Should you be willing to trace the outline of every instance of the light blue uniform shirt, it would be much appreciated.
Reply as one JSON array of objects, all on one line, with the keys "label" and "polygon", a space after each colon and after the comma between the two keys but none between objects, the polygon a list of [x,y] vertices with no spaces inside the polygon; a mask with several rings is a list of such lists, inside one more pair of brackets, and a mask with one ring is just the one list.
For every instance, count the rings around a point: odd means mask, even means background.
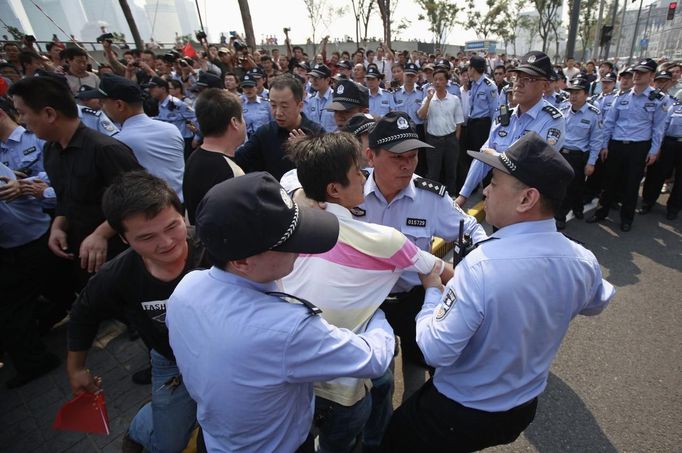
[{"label": "light blue uniform shirt", "polygon": [[[367,178],[364,188],[365,201],[358,207],[351,210],[355,219],[392,227],[400,231],[421,249],[430,252],[433,235],[449,241],[457,240],[459,233],[459,220],[464,219],[464,234],[471,236],[474,242],[479,242],[488,236],[474,217],[467,214],[453,203],[444,186],[413,174],[411,182],[388,203],[376,184],[372,173]],[[405,292],[420,284],[418,276],[415,272],[405,272],[395,286],[393,292]]]},{"label": "light blue uniform shirt", "polygon": [[608,111],[610,110],[617,95],[617,92],[614,90],[607,94],[602,93],[595,97],[593,103],[600,111],[602,120],[603,121]]},{"label": "light blue uniform shirt", "polygon": [[509,88],[509,86],[505,86],[500,92],[498,98],[498,110],[501,105],[506,104],[509,106],[509,96],[510,98],[512,88]]},{"label": "light blue uniform shirt", "polygon": [[648,155],[656,155],[659,150],[664,133],[667,105],[663,94],[650,101],[649,96],[654,90],[648,86],[642,93],[637,94],[632,90],[617,97],[604,120],[604,134],[603,148],[607,148],[609,140],[634,141],[634,142],[652,140]]},{"label": "light blue uniform shirt", "polygon": [[113,123],[103,111],[99,110],[94,110],[78,104],[79,117],[81,120],[87,127],[109,136],[114,136],[119,132],[119,128]]},{"label": "light blue uniform shirt", "polygon": [[415,85],[414,89],[410,92],[407,91],[404,85],[394,93],[394,102],[396,111],[407,113],[411,119],[416,124],[423,124],[424,122],[417,114],[425,96],[424,91]]},{"label": "light blue uniform shirt", "polygon": [[268,123],[273,120],[272,113],[269,102],[258,96],[255,101],[250,101],[244,96],[241,97],[243,111],[244,121],[245,119],[248,138],[261,126]]},{"label": "light blue uniform shirt", "polygon": [[566,133],[565,137],[564,148],[571,150],[575,150],[585,152],[589,152],[588,164],[593,165],[596,163],[603,142],[602,131],[602,123],[599,109],[586,102],[577,113],[573,111],[570,105],[561,109],[561,111],[566,121]]},{"label": "light blue uniform shirt", "polygon": [[488,117],[494,120],[498,106],[498,98],[497,86],[483,74],[478,81],[472,81],[471,88],[469,92],[469,118],[484,118]]},{"label": "light blue uniform shirt", "polygon": [[458,97],[461,97],[461,90],[460,85],[454,82],[450,81],[448,81],[447,89],[448,93],[449,93]]},{"label": "light blue uniform shirt", "polygon": [[666,117],[664,131],[665,129],[665,136],[669,137],[678,138],[682,138],[682,101],[677,101],[669,110]]},{"label": "light blue uniform shirt", "polygon": [[334,117],[334,112],[325,110],[326,107],[332,102],[333,92],[332,88],[330,86],[325,93],[321,94],[318,92],[305,100],[303,111],[307,118],[321,125],[325,132],[334,132],[338,129]]},{"label": "light blue uniform shirt", "polygon": [[280,290],[275,283],[257,283],[213,267],[209,270],[191,272],[182,279],[169,300],[166,319],[170,342],[187,390],[197,404],[197,419],[203,430],[207,449],[212,452],[293,452],[304,442],[310,430],[314,409],[313,383],[343,376],[362,378],[371,378],[383,375],[392,360],[395,345],[393,332],[381,311],[377,311],[363,334],[359,335],[332,326],[300,304],[292,304],[264,292]]},{"label": "light blue uniform shirt", "polygon": [[130,147],[141,166],[145,168],[149,173],[166,181],[176,194],[183,200],[182,185],[184,170],[184,141],[179,132],[173,125],[153,120],[142,112],[125,120],[120,132],[114,137]]},{"label": "light blue uniform shirt", "polygon": [[[43,206],[41,202],[33,197],[27,196],[23,196],[11,201],[4,201],[0,200],[0,248],[7,249],[22,246],[43,236],[49,229],[51,220],[49,216],[43,212]],[[16,180],[14,173],[10,168],[3,164],[0,164],[0,175],[11,180]],[[5,184],[0,182],[0,185]]]},{"label": "light blue uniform shirt", "polygon": [[173,124],[173,125],[178,128],[184,139],[193,137],[194,133],[188,128],[187,123],[188,121],[193,123],[198,130],[198,125],[194,110],[184,102],[174,97],[169,95],[163,101],[159,102],[159,114],[153,119]]},{"label": "light blue uniform shirt", "polygon": [[550,366],[573,318],[578,315],[595,315],[601,312],[615,294],[613,286],[602,278],[599,264],[591,252],[557,232],[554,219],[518,223],[503,228],[492,234],[493,238],[471,252],[457,267],[454,277],[446,286],[443,297],[437,289],[429,289],[422,310],[417,316],[416,339],[427,363],[435,367],[434,386],[445,396],[467,407],[490,412],[507,411],[536,397],[545,389]]},{"label": "light blue uniform shirt", "polygon": [[[499,123],[499,116],[494,123],[487,141],[483,144],[482,148],[491,148],[500,153],[505,151],[512,144],[528,132],[535,132],[549,143],[558,152],[563,146],[565,138],[565,120],[560,111],[542,99],[530,109],[518,116],[518,106],[511,111],[509,125],[505,126]],[[475,188],[485,177],[492,168],[475,158],[471,165],[464,184],[460,192],[462,196],[469,197]]]},{"label": "light blue uniform shirt", "polygon": [[40,139],[33,133],[21,126],[17,126],[10,134],[6,142],[0,141],[0,163],[8,167],[13,170],[26,169],[24,173],[28,176],[36,176],[40,173],[45,171],[43,164],[43,150],[45,141]]},{"label": "light blue uniform shirt", "polygon": [[373,116],[384,116],[391,111],[395,111],[395,107],[393,95],[389,92],[382,89],[383,88],[378,88],[377,94],[373,95],[369,92],[369,113]]}]

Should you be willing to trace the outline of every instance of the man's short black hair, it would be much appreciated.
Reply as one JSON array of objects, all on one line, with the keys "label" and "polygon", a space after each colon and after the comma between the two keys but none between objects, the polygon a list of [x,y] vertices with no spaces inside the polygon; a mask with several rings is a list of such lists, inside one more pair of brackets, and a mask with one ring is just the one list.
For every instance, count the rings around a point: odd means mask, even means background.
[{"label": "man's short black hair", "polygon": [[307,196],[314,200],[321,202],[327,201],[327,185],[331,183],[339,183],[345,187],[350,183],[347,176],[350,169],[358,163],[359,141],[350,133],[342,132],[340,133],[327,133],[315,136],[306,137],[290,147],[291,156],[296,163],[298,177]]},{"label": "man's short black hair", "polygon": [[216,136],[220,136],[227,130],[229,125],[233,118],[242,121],[242,108],[240,100],[233,94],[225,90],[216,88],[209,88],[201,92],[197,98],[194,105],[195,112],[202,135],[206,137]]},{"label": "man's short black hair", "polygon": [[19,81],[11,86],[8,93],[11,96],[18,96],[32,110],[37,112],[49,106],[64,116],[71,119],[78,118],[78,110],[73,96],[65,82],[61,82],[51,77],[27,77]]},{"label": "man's short black hair", "polygon": [[5,42],[3,45],[3,50],[7,50],[8,47],[15,47],[19,48],[19,46],[16,42],[10,41],[9,42]]},{"label": "man's short black hair", "polygon": [[153,56],[151,57],[155,59],[156,59],[156,55],[153,51],[146,49],[139,54],[145,54]]},{"label": "man's short black hair", "polygon": [[282,90],[288,88],[292,91],[295,101],[299,102],[303,100],[303,86],[299,80],[290,74],[283,74],[273,78],[269,85],[270,85],[270,92],[274,89],[278,90]]},{"label": "man's short black hair", "polygon": [[73,59],[77,57],[86,57],[87,59],[87,54],[83,49],[75,47],[71,48],[68,48],[63,51],[60,55],[61,58],[65,60],[69,60]]},{"label": "man's short black hair", "polygon": [[303,53],[303,48],[299,46],[295,46],[292,48],[292,52],[296,52],[294,51],[299,50]]},{"label": "man's short black hair", "polygon": [[612,71],[614,66],[613,67],[613,63],[609,61],[602,61],[599,66],[604,65],[608,66],[610,71]]},{"label": "man's short black hair", "polygon": [[450,75],[448,70],[440,68],[438,68],[433,72],[433,76],[435,79],[436,74],[443,74],[445,77],[446,81],[450,79]]},{"label": "man's short black hair", "polygon": [[32,60],[38,60],[42,61],[42,58],[37,53],[30,51],[21,51],[19,55],[19,61],[22,66],[30,64],[34,61]]},{"label": "man's short black hair", "polygon": [[135,215],[144,214],[147,219],[151,219],[168,207],[173,207],[180,215],[184,212],[182,204],[177,195],[165,181],[142,170],[123,173],[118,176],[105,192],[102,199],[102,209],[108,223],[122,237],[125,232],[123,221]]}]

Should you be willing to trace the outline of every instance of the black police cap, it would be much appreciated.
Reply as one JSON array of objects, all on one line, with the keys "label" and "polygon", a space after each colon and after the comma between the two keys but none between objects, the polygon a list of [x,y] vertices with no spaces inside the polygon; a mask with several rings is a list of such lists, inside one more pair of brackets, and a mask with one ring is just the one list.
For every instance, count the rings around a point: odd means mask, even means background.
[{"label": "black police cap", "polygon": [[379,70],[376,66],[371,66],[367,68],[366,77],[369,78],[373,78],[382,79],[384,76]]},{"label": "black police cap", "polygon": [[315,77],[326,78],[332,77],[331,76],[331,71],[329,67],[324,64],[317,64],[313,66],[313,68],[307,74]]},{"label": "black police cap", "polygon": [[510,70],[513,72],[522,72],[537,77],[548,79],[551,77],[554,72],[552,68],[552,64],[550,58],[544,53],[540,51],[530,51],[522,57],[519,66]]},{"label": "black police cap", "polygon": [[602,82],[614,82],[614,84],[617,80],[617,76],[614,72],[610,72],[606,74],[599,80]]},{"label": "black police cap", "polygon": [[370,132],[369,137],[369,147],[373,149],[383,148],[393,153],[399,154],[414,150],[421,148],[432,148],[434,147],[420,140],[415,127],[407,113],[401,112],[390,112],[381,118]]},{"label": "black police cap", "polygon": [[342,131],[351,133],[357,136],[361,135],[368,132],[376,123],[376,121],[373,116],[367,113],[356,113],[348,120]]},{"label": "black police cap", "polygon": [[416,64],[412,63],[407,63],[404,68],[403,70],[405,74],[414,74],[414,75],[418,74],[419,69]]},{"label": "black police cap", "polygon": [[527,185],[536,189],[547,198],[558,201],[564,198],[569,184],[574,176],[573,170],[565,159],[535,132],[528,132],[502,153],[491,153],[487,151],[466,151],[470,156],[516,178]]},{"label": "black police cap", "polygon": [[255,87],[256,85],[256,81],[254,77],[251,74],[247,73],[242,76],[240,80],[240,86],[243,87]]},{"label": "black police cap", "polygon": [[569,82],[569,83],[564,90],[570,91],[583,90],[589,93],[591,82],[585,77],[577,76]]},{"label": "black police cap", "polygon": [[356,107],[365,108],[369,107],[369,92],[367,88],[350,80],[340,80],[333,92],[332,103],[325,109],[329,111],[341,111]]},{"label": "black police cap", "polygon": [[202,72],[199,77],[196,83],[197,87],[208,88],[224,88],[223,80],[219,77],[211,73],[206,72]]},{"label": "black police cap", "polygon": [[638,72],[656,72],[658,66],[656,62],[649,58],[647,58],[642,60],[633,67],[633,71]]},{"label": "black police cap", "polygon": [[142,98],[142,90],[138,84],[121,76],[110,74],[104,74],[101,79],[99,88],[87,91],[81,94],[86,98],[92,99],[99,98],[106,98],[120,100],[129,103],[141,102]]}]

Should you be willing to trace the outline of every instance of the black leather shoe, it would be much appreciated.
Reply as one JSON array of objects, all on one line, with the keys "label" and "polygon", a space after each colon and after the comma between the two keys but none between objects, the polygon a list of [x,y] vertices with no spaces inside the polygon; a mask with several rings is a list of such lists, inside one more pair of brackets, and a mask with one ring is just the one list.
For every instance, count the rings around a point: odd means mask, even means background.
[{"label": "black leather shoe", "polygon": [[626,222],[622,222],[620,226],[621,231],[625,232],[629,232],[631,229],[631,223]]},{"label": "black leather shoe", "polygon": [[671,211],[667,212],[666,217],[667,220],[673,220],[677,219],[678,215],[678,213],[676,212],[669,212]]},{"label": "black leather shoe", "polygon": [[586,223],[596,223],[605,219],[605,217],[599,216],[595,214],[588,218],[587,217]]},{"label": "black leather shoe", "polygon": [[652,206],[643,204],[637,211],[638,214],[641,215],[645,215],[649,213],[652,210]]},{"label": "black leather shoe", "polygon": [[577,219],[582,220],[584,217],[584,213],[581,211],[573,211],[574,217]]},{"label": "black leather shoe", "polygon": [[566,221],[564,220],[556,220],[556,226],[557,230],[564,230],[566,227]]}]

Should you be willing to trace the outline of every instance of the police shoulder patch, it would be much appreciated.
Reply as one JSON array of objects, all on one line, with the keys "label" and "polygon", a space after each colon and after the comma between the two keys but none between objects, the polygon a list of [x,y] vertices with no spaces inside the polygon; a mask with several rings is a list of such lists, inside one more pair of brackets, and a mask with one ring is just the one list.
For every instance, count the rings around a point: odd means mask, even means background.
[{"label": "police shoulder patch", "polygon": [[486,77],[483,78],[485,84],[489,86],[492,85],[492,82]]},{"label": "police shoulder patch", "polygon": [[552,146],[556,144],[559,140],[561,136],[561,132],[559,129],[553,128],[549,128],[548,131],[546,139],[547,143]]},{"label": "police shoulder patch", "polygon": [[448,288],[447,293],[442,301],[437,308],[435,314],[435,318],[439,321],[445,318],[455,304],[457,300],[455,292],[452,288]]},{"label": "police shoulder patch", "polygon": [[553,119],[557,119],[562,117],[563,116],[561,112],[555,107],[551,105],[547,105],[542,108],[542,110],[549,114]]},{"label": "police shoulder patch", "polygon": [[363,209],[358,207],[354,207],[350,209],[350,211],[352,215],[357,217],[361,217],[366,215],[366,210]]},{"label": "police shoulder patch", "polygon": [[591,104],[588,104],[588,109],[594,113],[598,115],[601,113],[599,108]]},{"label": "police shoulder patch", "polygon": [[82,107],[82,112],[85,113],[100,117],[101,114],[101,111],[96,110],[86,107]]},{"label": "police shoulder patch", "polygon": [[414,179],[414,184],[417,189],[421,189],[425,190],[430,191],[442,197],[445,195],[446,190],[446,186],[440,183],[426,178],[419,177]]}]

